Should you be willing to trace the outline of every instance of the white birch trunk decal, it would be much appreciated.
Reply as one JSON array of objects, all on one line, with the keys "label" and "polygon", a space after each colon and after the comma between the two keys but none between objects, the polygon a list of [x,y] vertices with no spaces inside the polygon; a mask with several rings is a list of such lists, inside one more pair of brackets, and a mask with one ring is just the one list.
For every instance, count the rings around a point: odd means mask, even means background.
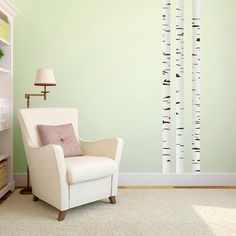
[{"label": "white birch trunk decal", "polygon": [[182,173],[184,168],[184,0],[176,0],[176,173]]},{"label": "white birch trunk decal", "polygon": [[162,117],[163,121],[162,138],[162,146],[163,168],[163,173],[170,173],[170,171],[171,159],[170,161],[171,153],[170,143],[171,137],[171,128],[170,99],[170,62],[171,64],[170,57],[171,59],[170,50],[170,0],[163,0],[163,82],[162,80],[163,86],[163,112]]},{"label": "white birch trunk decal", "polygon": [[192,164],[193,172],[200,172],[200,0],[193,0],[193,16],[192,23],[193,37],[193,41],[192,64],[193,62],[192,69],[192,104],[193,110],[192,133]]}]

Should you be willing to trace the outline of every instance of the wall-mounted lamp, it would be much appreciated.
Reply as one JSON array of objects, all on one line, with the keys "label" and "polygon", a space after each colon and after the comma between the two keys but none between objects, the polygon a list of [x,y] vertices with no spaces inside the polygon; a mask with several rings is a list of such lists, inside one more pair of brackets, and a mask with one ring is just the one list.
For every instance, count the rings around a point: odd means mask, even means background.
[{"label": "wall-mounted lamp", "polygon": [[35,96],[43,96],[45,101],[47,98],[47,93],[48,95],[49,91],[47,91],[47,86],[56,86],[56,83],[53,71],[52,69],[38,69],[36,79],[34,85],[37,86],[43,86],[44,88],[44,90],[40,92],[42,93],[36,94],[25,93],[25,97],[27,101],[27,108],[31,107],[30,106],[30,97]]}]

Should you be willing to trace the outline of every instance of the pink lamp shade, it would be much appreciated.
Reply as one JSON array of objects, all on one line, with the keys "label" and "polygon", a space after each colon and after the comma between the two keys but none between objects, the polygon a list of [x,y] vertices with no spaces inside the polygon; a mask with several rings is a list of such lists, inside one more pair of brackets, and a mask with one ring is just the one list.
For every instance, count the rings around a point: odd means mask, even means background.
[{"label": "pink lamp shade", "polygon": [[56,86],[56,82],[53,71],[52,69],[47,68],[45,69],[38,69],[36,79],[34,85],[39,86]]}]

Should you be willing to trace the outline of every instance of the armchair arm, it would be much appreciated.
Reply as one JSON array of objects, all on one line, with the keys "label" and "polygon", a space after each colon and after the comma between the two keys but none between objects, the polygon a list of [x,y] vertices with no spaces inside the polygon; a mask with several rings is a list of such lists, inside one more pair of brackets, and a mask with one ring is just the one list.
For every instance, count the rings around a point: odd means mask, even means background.
[{"label": "armchair arm", "polygon": [[41,168],[42,166],[45,172],[50,168],[50,172],[54,170],[59,173],[61,177],[62,176],[66,174],[66,168],[63,151],[60,145],[45,145],[47,146],[37,147],[28,147],[29,157],[29,161],[37,162]]},{"label": "armchair arm", "polygon": [[118,169],[116,173],[112,175],[111,195],[111,196],[115,196],[117,194],[118,180],[119,165],[121,157],[123,145],[123,140],[119,138],[112,138],[114,139],[109,139],[97,141],[88,141],[80,140],[82,154],[85,155],[104,156],[112,159],[117,162],[118,168]]},{"label": "armchair arm", "polygon": [[61,210],[65,210],[69,208],[69,199],[68,186],[66,172],[66,166],[63,151],[60,145],[48,145],[41,147],[37,148],[33,147],[27,147],[27,158],[30,174],[33,193],[40,198],[45,201],[51,204],[57,208]]},{"label": "armchair arm", "polygon": [[94,141],[90,141],[80,140],[81,147],[82,153],[83,155],[102,156],[108,157],[114,160],[119,163],[120,161],[123,145],[123,140],[119,138],[112,138],[114,139],[109,139]]}]

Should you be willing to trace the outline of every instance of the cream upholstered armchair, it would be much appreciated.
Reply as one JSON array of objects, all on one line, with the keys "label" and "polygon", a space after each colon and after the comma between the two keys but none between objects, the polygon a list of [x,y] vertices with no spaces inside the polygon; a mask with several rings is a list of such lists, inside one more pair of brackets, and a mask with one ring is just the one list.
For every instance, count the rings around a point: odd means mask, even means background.
[{"label": "cream upholstered armchair", "polygon": [[[85,141],[80,139],[78,131],[78,113],[77,109],[65,108],[34,108],[32,109],[20,109],[18,114],[25,148],[27,164],[28,164],[34,200],[40,199],[50,204],[59,210],[58,219],[59,221],[63,220],[68,209],[101,199],[108,198],[112,204],[116,203],[115,197],[117,194],[119,165],[122,151],[123,141],[117,138],[98,141]],[[70,157],[64,158],[63,150],[60,145],[52,145],[42,146],[37,127],[38,124],[55,125],[65,124],[72,123],[77,138],[80,142],[82,156]]]}]

